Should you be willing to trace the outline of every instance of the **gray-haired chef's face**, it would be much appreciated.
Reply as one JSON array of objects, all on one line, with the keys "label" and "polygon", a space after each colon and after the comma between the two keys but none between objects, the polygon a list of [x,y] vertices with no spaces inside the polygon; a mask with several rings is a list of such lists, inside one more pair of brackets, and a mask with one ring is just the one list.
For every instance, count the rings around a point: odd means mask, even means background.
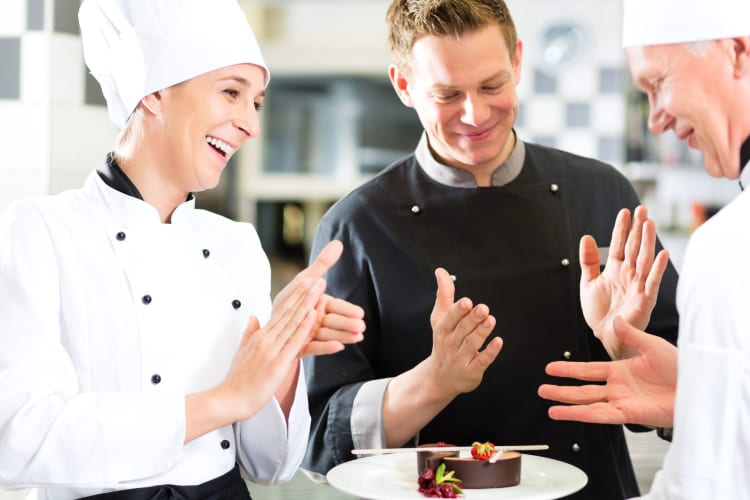
[{"label": "gray-haired chef's face", "polygon": [[706,172],[715,177],[737,178],[739,174],[739,148],[746,135],[736,134],[737,107],[733,97],[736,93],[735,66],[729,41],[711,42],[704,50],[696,50],[688,44],[669,44],[627,48],[626,53],[633,80],[636,86],[649,96],[649,128],[656,135],[672,130],[679,140],[685,141],[690,148],[702,151]]}]

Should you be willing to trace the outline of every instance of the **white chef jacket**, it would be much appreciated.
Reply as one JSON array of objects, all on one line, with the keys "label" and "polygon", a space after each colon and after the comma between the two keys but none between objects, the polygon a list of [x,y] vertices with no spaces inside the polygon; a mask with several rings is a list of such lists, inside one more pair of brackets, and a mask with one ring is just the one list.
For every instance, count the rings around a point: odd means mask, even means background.
[{"label": "white chef jacket", "polygon": [[677,306],[680,314],[678,376],[673,440],[664,461],[663,468],[656,476],[648,499],[750,500],[750,265],[750,191],[746,191],[695,231],[687,247],[677,293]]},{"label": "white chef jacket", "polygon": [[162,224],[155,207],[107,186],[96,173],[91,173],[82,189],[14,203],[0,220],[0,484],[7,488],[39,487],[38,498],[69,499],[112,490],[162,484],[197,484],[227,473],[238,460],[250,478],[263,483],[289,480],[299,466],[306,446],[310,422],[304,376],[301,370],[287,428],[281,408],[274,398],[251,419],[213,431],[185,444],[185,394],[209,389],[224,379],[251,314],[264,323],[270,315],[270,267],[254,228],[196,208],[192,199],[176,207],[171,224]]}]

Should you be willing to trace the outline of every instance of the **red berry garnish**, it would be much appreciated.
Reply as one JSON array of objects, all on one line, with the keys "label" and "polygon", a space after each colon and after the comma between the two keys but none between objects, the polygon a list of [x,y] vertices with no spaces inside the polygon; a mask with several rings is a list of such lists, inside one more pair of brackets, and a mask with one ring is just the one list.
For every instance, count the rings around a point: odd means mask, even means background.
[{"label": "red berry garnish", "polygon": [[489,460],[495,452],[495,447],[493,443],[488,441],[483,443],[477,442],[472,443],[471,455],[474,459],[481,460]]},{"label": "red berry garnish", "polygon": [[456,498],[463,493],[460,487],[461,483],[460,479],[454,477],[454,471],[445,472],[445,464],[441,463],[437,470],[433,471],[432,469],[426,468],[418,478],[418,482],[419,486],[418,491],[427,497],[440,498]]}]

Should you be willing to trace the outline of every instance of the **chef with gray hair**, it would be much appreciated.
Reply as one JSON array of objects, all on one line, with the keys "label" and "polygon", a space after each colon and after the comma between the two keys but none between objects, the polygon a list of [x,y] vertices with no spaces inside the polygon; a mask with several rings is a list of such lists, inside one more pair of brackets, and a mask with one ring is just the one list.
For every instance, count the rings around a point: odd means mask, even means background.
[{"label": "chef with gray hair", "polygon": [[[680,318],[678,348],[616,319],[616,334],[639,353],[630,359],[601,363],[551,363],[546,370],[550,374],[606,384],[570,387],[544,385],[538,390],[543,397],[571,404],[551,407],[548,413],[555,419],[602,423],[636,423],[673,428],[672,443],[646,499],[750,499],[750,284],[750,226],[750,193],[745,190],[693,233],[686,249],[676,297]],[[691,148],[702,152],[705,169],[710,176],[739,180],[742,187],[750,185],[750,4],[747,0],[657,0],[624,0],[624,44],[634,84],[649,96],[649,129],[656,134],[671,131]]]}]

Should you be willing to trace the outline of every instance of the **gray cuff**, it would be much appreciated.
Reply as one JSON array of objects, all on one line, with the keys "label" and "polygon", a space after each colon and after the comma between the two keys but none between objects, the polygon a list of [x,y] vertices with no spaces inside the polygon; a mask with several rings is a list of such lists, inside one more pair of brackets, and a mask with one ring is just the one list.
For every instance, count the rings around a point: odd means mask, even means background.
[{"label": "gray cuff", "polygon": [[392,378],[385,378],[364,382],[355,396],[351,413],[350,422],[352,440],[355,448],[381,448],[385,446],[385,438],[382,419],[384,394]]}]

